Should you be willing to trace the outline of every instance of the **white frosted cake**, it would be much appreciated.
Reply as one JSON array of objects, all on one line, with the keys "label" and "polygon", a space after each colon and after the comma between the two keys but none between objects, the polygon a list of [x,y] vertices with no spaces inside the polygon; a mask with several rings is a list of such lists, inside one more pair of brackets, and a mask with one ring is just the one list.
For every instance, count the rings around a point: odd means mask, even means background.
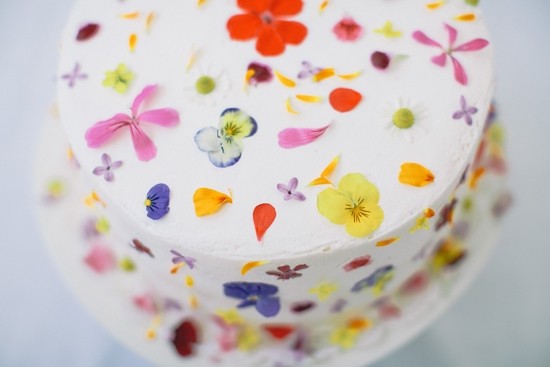
[{"label": "white frosted cake", "polygon": [[[491,43],[476,0],[373,0],[249,0],[149,1],[78,0],[62,41],[58,90],[59,115],[74,165],[72,182],[80,181],[76,204],[83,215],[79,264],[100,287],[114,288],[112,302],[127,311],[118,316],[144,345],[138,349],[158,365],[290,366],[330,364],[350,352],[357,366],[368,361],[369,346],[411,310],[436,297],[436,282],[449,282],[474,255],[469,240],[495,224],[508,199],[498,178],[504,171],[500,131],[491,114],[494,81]],[[52,182],[50,199],[59,197],[63,184]]]}]

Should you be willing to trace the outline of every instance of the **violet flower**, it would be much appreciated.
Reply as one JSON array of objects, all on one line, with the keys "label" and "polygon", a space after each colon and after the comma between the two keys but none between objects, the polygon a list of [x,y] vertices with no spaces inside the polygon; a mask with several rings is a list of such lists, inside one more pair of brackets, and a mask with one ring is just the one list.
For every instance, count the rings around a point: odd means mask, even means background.
[{"label": "violet flower", "polygon": [[365,278],[359,281],[352,287],[351,292],[359,292],[366,288],[378,286],[383,286],[383,282],[384,283],[389,280],[394,268],[391,264],[386,266],[382,267],[377,270],[373,273]]},{"label": "violet flower", "polygon": [[169,251],[175,256],[172,259],[172,263],[176,265],[184,262],[190,269],[194,269],[197,259],[182,255],[181,253],[173,249]]},{"label": "violet flower", "polygon": [[112,162],[111,158],[108,154],[104,153],[101,158],[103,165],[97,167],[93,170],[93,174],[98,176],[103,175],[104,179],[108,182],[112,182],[114,179],[114,174],[113,170],[118,168],[122,166],[123,162],[119,161]]},{"label": "violet flower", "polygon": [[72,71],[69,73],[62,75],[61,79],[68,81],[68,86],[72,89],[75,85],[77,80],[82,80],[87,79],[88,75],[81,72],[81,67],[79,63],[76,63]]},{"label": "violet flower", "polygon": [[304,201],[306,198],[304,194],[300,192],[296,191],[296,189],[298,185],[298,179],[296,178],[292,178],[287,185],[280,183],[277,185],[277,189],[284,194],[284,200],[287,201],[291,199],[295,199],[299,201]]},{"label": "violet flower", "polygon": [[266,317],[275,317],[279,312],[281,307],[279,298],[274,296],[278,291],[278,287],[263,283],[232,282],[224,284],[224,294],[229,297],[242,300],[237,307],[242,308],[254,306],[259,313]]},{"label": "violet flower", "polygon": [[154,220],[158,220],[164,217],[169,211],[170,195],[170,191],[169,187],[165,184],[160,183],[152,187],[147,194],[147,199],[145,200],[145,204],[147,212],[148,217]]},{"label": "violet flower", "polygon": [[476,114],[478,111],[477,107],[469,106],[468,105],[464,96],[461,96],[460,103],[460,110],[454,113],[453,115],[453,119],[459,119],[464,118],[466,123],[471,126],[473,122],[472,115]]}]

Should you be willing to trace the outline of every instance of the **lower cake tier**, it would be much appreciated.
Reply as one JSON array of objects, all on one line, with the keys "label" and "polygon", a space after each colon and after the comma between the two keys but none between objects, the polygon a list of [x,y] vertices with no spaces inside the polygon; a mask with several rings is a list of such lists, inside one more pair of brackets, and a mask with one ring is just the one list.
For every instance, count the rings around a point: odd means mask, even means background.
[{"label": "lower cake tier", "polygon": [[427,208],[423,215],[395,230],[387,239],[371,247],[335,248],[329,244],[315,253],[268,259],[211,258],[208,254],[188,253],[184,244],[169,248],[161,248],[139,230],[134,229],[122,218],[110,218],[109,206],[87,182],[67,144],[58,122],[53,117],[44,131],[37,166],[36,191],[40,201],[38,212],[52,256],[75,293],[104,326],[126,345],[159,366],[180,366],[183,358],[188,365],[253,366],[328,366],[336,358],[347,366],[362,366],[379,358],[409,340],[444,311],[472,280],[485,263],[497,235],[499,219],[511,202],[503,177],[506,166],[503,157],[501,126],[490,119],[476,156],[448,198]]}]

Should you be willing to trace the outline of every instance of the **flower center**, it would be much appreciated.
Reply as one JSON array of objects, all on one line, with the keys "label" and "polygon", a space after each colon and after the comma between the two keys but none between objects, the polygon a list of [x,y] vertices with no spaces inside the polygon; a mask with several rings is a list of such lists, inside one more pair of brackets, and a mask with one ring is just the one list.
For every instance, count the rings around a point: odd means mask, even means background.
[{"label": "flower center", "polygon": [[151,200],[150,199],[146,199],[144,204],[145,204],[146,207],[150,207],[152,204]]},{"label": "flower center", "polygon": [[401,129],[407,129],[411,127],[414,123],[415,121],[415,117],[413,113],[410,109],[406,108],[400,108],[394,113],[392,121],[395,126]]},{"label": "flower center", "polygon": [[215,90],[216,86],[216,82],[212,77],[205,75],[204,75],[197,79],[195,86],[196,90],[199,94],[205,95],[209,94]]},{"label": "flower center", "polygon": [[370,211],[366,210],[365,206],[363,206],[364,199],[362,198],[361,197],[357,203],[347,204],[345,209],[349,212],[353,219],[354,223],[358,223],[361,222],[362,218],[368,219],[368,217],[370,213]]},{"label": "flower center", "polygon": [[239,134],[240,132],[240,128],[233,122],[228,122],[224,127],[223,136],[224,134],[226,138],[230,138]]},{"label": "flower center", "polygon": [[267,12],[262,13],[260,17],[264,23],[269,25],[272,24],[274,19],[272,14],[270,12],[266,11]]}]

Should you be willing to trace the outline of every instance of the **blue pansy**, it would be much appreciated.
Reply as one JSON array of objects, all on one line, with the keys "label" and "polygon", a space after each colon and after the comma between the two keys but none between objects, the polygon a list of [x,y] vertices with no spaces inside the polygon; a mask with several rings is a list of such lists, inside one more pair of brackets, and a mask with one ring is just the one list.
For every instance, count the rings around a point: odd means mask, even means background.
[{"label": "blue pansy", "polygon": [[145,205],[148,217],[154,220],[158,220],[162,218],[169,212],[170,194],[170,188],[165,184],[161,183],[154,186],[148,191],[146,200],[145,201]]},{"label": "blue pansy", "polygon": [[367,277],[359,281],[352,287],[351,292],[359,292],[366,288],[373,288],[374,294],[380,294],[387,283],[393,278],[394,269],[394,265],[388,265],[378,269],[373,273]]},{"label": "blue pansy", "polygon": [[243,149],[243,139],[254,135],[257,130],[257,124],[255,120],[243,111],[237,108],[228,108],[221,113],[219,127],[207,127],[202,129],[197,132],[194,139],[199,149],[204,152],[208,153],[210,162],[217,167],[223,168],[231,166],[235,164],[240,160]]},{"label": "blue pansy", "polygon": [[259,313],[266,317],[272,317],[277,315],[280,310],[280,302],[279,298],[274,296],[278,291],[278,287],[272,285],[261,283],[233,282],[224,284],[224,294],[229,297],[242,300],[237,307],[239,308],[243,308],[251,306],[255,306]]}]

